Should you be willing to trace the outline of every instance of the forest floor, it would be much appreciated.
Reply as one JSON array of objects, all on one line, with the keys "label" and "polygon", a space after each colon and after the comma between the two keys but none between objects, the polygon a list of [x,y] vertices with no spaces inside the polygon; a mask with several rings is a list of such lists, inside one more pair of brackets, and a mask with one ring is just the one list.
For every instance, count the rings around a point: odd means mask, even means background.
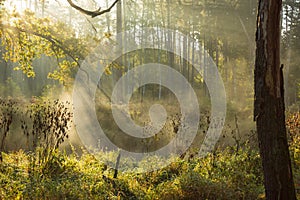
[{"label": "forest floor", "polygon": [[[172,157],[169,166],[159,167],[160,163],[168,162],[157,156],[147,157],[138,163],[131,159],[120,161],[120,170],[116,177],[114,168],[119,152],[105,152],[100,150],[96,153],[90,154],[86,149],[72,146],[70,151],[66,148],[61,150],[48,148],[50,144],[41,139],[39,148],[2,152],[3,159],[0,163],[0,199],[94,199],[141,199],[150,200],[157,199],[162,200],[185,199],[189,200],[208,199],[228,200],[237,199],[265,199],[261,162],[257,145],[253,144],[253,139],[243,142],[239,141],[239,137],[235,137],[236,144],[224,146],[220,144],[213,152],[202,157],[195,156],[192,145],[184,158]],[[300,199],[300,112],[287,115],[287,124],[289,140],[290,155],[292,163],[295,186]],[[104,129],[115,132],[119,129],[111,124],[110,107],[97,109]],[[166,105],[167,109],[174,111],[171,115],[174,118],[168,118],[166,128],[161,130],[167,135],[171,133],[177,121],[176,114],[173,107]],[[63,105],[57,102],[53,104],[39,104],[41,113],[50,114],[43,110],[65,110]],[[139,110],[134,108],[136,112],[130,113],[133,119],[146,119],[148,107]],[[227,126],[227,133],[238,132],[240,123],[235,118],[233,126]],[[200,120],[200,128],[206,129],[207,121]],[[142,173],[146,166],[153,166],[153,170]],[[4,103],[8,111],[13,110],[11,104]],[[21,143],[21,134],[14,138],[16,142]],[[51,139],[55,131],[45,138]],[[50,120],[46,120],[40,125],[47,124]],[[45,119],[49,119],[49,115],[44,115]],[[37,127],[36,131],[45,130]],[[13,144],[9,139],[7,144]],[[71,119],[65,118],[66,122]],[[102,163],[111,163],[106,165]]]},{"label": "forest floor", "polygon": [[[80,157],[75,152],[70,155],[60,152],[56,152],[52,153],[48,160],[39,159],[37,155],[23,152],[25,151],[12,152],[7,154],[3,153],[3,162],[0,163],[0,199],[150,199],[231,199],[265,199],[262,175],[262,171],[260,167],[260,157],[257,151],[246,145],[238,150],[235,148],[228,148],[216,151],[202,158],[193,158],[188,160],[178,159],[166,167],[152,172],[143,173],[119,172],[118,177],[113,179],[114,171],[99,162],[94,155],[84,152]],[[296,188],[300,190],[300,139],[290,146]],[[98,156],[115,159],[115,153],[106,154],[100,152]],[[156,166],[156,160],[148,157],[147,162],[152,162]],[[300,198],[300,191],[297,189]]]}]

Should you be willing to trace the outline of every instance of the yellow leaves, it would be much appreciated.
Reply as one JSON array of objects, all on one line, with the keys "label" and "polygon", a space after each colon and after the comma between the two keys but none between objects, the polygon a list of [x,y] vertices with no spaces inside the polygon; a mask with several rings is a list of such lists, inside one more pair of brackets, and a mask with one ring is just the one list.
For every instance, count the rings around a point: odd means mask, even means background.
[{"label": "yellow leaves", "polygon": [[71,61],[71,67],[73,68],[77,67],[77,62],[73,61],[72,63]]},{"label": "yellow leaves", "polygon": [[20,15],[16,10],[13,10],[12,16],[13,18],[17,18],[21,16]]},{"label": "yellow leaves", "polygon": [[263,193],[259,195],[258,198],[259,199],[265,199],[265,194]]},{"label": "yellow leaves", "polygon": [[24,15],[28,17],[34,17],[34,12],[29,9],[25,9],[24,11]]},{"label": "yellow leaves", "polygon": [[27,77],[35,77],[35,73],[32,66],[30,62],[23,61],[19,61],[21,62],[20,67],[20,68],[23,72],[23,73],[27,75]]},{"label": "yellow leaves", "polygon": [[206,17],[207,15],[206,11],[204,9],[202,10],[201,10],[200,14],[202,17]]},{"label": "yellow leaves", "polygon": [[[73,72],[80,58],[85,56],[86,49],[83,40],[76,38],[74,30],[65,24],[60,22],[52,21],[48,18],[39,18],[35,16],[34,12],[25,9],[24,13],[12,12],[7,14],[7,16],[4,25],[8,27],[0,30],[1,45],[5,48],[5,52],[0,52],[5,60],[16,64],[14,70],[20,70],[29,77],[34,77],[35,74],[32,63],[36,58],[39,58],[43,55],[54,58],[58,63],[58,69],[48,75],[48,77],[59,81],[65,83],[66,79],[70,79]],[[111,33],[106,33],[106,37],[111,37]],[[70,57],[74,58],[76,60],[70,60]],[[111,73],[108,69],[106,73]]]},{"label": "yellow leaves", "polygon": [[53,72],[48,74],[48,78],[51,79],[58,80],[61,84],[66,85],[70,80],[70,76],[73,68],[77,67],[77,63],[74,61],[73,61],[64,60],[59,63],[59,68],[58,69],[53,71]]},{"label": "yellow leaves", "polygon": [[[104,69],[104,73],[107,75],[111,75],[112,74],[112,70],[113,68],[121,71],[123,76],[125,73],[124,68],[125,70],[125,66],[119,65],[118,63],[114,62],[112,63],[110,63],[106,65]],[[99,64],[104,64],[104,61],[102,60],[98,61],[101,63]]]},{"label": "yellow leaves", "polygon": [[111,75],[112,73],[110,69],[110,68],[109,64],[108,66],[106,66],[104,71],[106,75]]},{"label": "yellow leaves", "polygon": [[200,74],[196,75],[194,78],[195,82],[199,83],[203,83],[204,81],[203,76]]},{"label": "yellow leaves", "polygon": [[11,53],[7,52],[3,54],[2,57],[5,61],[9,61],[10,59],[10,54]]},{"label": "yellow leaves", "polygon": [[32,71],[29,71],[26,73],[27,77],[35,77],[35,72],[31,70]]},{"label": "yellow leaves", "polygon": [[104,36],[107,38],[109,38],[113,35],[111,33],[107,32],[105,34],[104,32]]},{"label": "yellow leaves", "polygon": [[27,77],[35,77],[35,73],[33,69],[32,65],[22,62],[21,63],[21,64],[16,67],[15,67],[12,69],[16,71],[20,70],[24,72],[23,73],[27,75]]}]

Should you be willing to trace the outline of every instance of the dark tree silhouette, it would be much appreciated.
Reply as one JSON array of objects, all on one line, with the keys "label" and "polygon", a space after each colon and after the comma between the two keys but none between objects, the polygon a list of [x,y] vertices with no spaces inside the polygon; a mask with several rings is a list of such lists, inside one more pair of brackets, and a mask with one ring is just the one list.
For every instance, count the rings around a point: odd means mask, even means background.
[{"label": "dark tree silhouette", "polygon": [[258,7],[257,23],[256,42],[255,81],[255,102],[254,117],[256,124],[264,174],[264,179],[266,198],[270,200],[278,199],[283,200],[291,200],[296,199],[295,190],[293,180],[292,171],[287,139],[285,123],[285,112],[284,97],[282,65],[280,67],[280,41],[281,29],[280,20],[282,4],[282,0],[259,0]]}]

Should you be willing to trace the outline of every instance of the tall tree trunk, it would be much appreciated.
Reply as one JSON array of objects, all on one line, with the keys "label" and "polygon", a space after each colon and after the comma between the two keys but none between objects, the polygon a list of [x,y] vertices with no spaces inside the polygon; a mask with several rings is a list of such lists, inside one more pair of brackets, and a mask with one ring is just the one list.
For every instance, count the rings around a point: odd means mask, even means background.
[{"label": "tall tree trunk", "polygon": [[[122,55],[118,62],[119,66],[124,66],[123,53],[123,35],[125,33],[122,33],[123,29],[123,25],[122,10],[122,5],[123,1],[118,1],[117,5],[116,6],[116,16],[117,20],[116,25],[116,35],[121,34],[123,34],[122,35],[117,38],[118,45],[120,49],[118,49],[118,50],[121,56]],[[116,69],[115,77],[117,82],[122,76],[122,69]],[[124,93],[124,84],[122,84],[122,87],[120,93],[122,96]]]},{"label": "tall tree trunk", "polygon": [[236,100],[236,81],[237,83],[236,78],[236,64],[235,64],[231,66],[232,70],[232,74],[231,85],[231,91],[232,99],[235,100]]},{"label": "tall tree trunk", "polygon": [[[122,5],[121,1],[118,1],[117,6],[117,31],[116,29],[117,33],[121,33],[122,31]],[[119,45],[122,46],[122,43]],[[117,42],[121,42],[123,41],[119,41]]]},{"label": "tall tree trunk", "polygon": [[[143,49],[144,37],[144,30],[143,30],[145,25],[145,21],[143,20],[141,24],[141,31],[142,31],[140,39],[141,49],[139,52],[140,53],[139,57],[140,59],[140,63],[139,63],[140,65],[145,64],[145,60],[144,62],[145,56],[144,58],[145,53],[145,49]],[[146,85],[143,85],[142,89],[141,90],[141,98],[140,102],[143,102],[145,93],[146,91]],[[144,19],[145,15],[145,6],[143,3],[142,10],[142,19]]]},{"label": "tall tree trunk", "polygon": [[266,194],[266,198],[270,200],[280,199],[281,200],[292,200],[296,198],[291,166],[291,162],[289,154],[286,132],[285,121],[285,115],[284,96],[282,67],[280,67],[280,13],[282,4],[282,0],[259,0],[257,21],[256,44],[255,81],[255,99],[254,118],[256,122],[259,143],[264,175],[264,181]]},{"label": "tall tree trunk", "polygon": [[[110,15],[108,12],[106,15],[107,30],[108,33],[110,33],[111,29],[111,21],[110,23],[111,19],[110,21]],[[109,7],[109,3],[108,0],[106,0],[106,7]]]},{"label": "tall tree trunk", "polygon": [[186,34],[183,38],[182,45],[183,43],[183,50],[182,48],[183,52],[183,73],[182,71],[183,76],[187,78],[188,77],[187,74],[188,69],[187,71],[188,66],[187,65],[187,61],[186,59],[188,54],[187,53],[187,39]]},{"label": "tall tree trunk", "polygon": [[[207,54],[209,53],[207,49],[207,46],[206,35],[204,35],[203,44],[203,50],[204,48],[203,55],[203,80],[206,80],[207,76],[206,77],[207,73],[206,75],[207,71]],[[205,96],[208,96],[208,92],[207,91],[205,82],[203,82],[203,87]],[[207,52],[204,51],[207,50]]]}]

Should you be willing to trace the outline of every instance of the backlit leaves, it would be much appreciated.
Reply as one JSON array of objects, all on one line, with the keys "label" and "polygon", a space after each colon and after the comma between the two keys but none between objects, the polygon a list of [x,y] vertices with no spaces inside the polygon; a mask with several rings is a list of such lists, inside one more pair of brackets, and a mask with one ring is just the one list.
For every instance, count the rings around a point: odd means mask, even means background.
[{"label": "backlit leaves", "polygon": [[35,77],[35,72],[32,63],[36,58],[40,58],[43,55],[56,58],[58,69],[48,75],[49,78],[53,78],[61,82],[65,82],[64,79],[70,75],[70,71],[69,67],[72,68],[78,67],[79,63],[78,62],[79,58],[83,58],[87,53],[84,41],[81,41],[75,37],[74,30],[60,22],[55,22],[47,18],[37,18],[34,13],[26,9],[24,13],[20,14],[14,11],[11,13],[3,11],[4,16],[3,21],[0,22],[0,29],[1,45],[5,47],[5,51],[1,52],[5,61],[9,61],[18,64],[14,69],[23,71],[28,77]]}]

